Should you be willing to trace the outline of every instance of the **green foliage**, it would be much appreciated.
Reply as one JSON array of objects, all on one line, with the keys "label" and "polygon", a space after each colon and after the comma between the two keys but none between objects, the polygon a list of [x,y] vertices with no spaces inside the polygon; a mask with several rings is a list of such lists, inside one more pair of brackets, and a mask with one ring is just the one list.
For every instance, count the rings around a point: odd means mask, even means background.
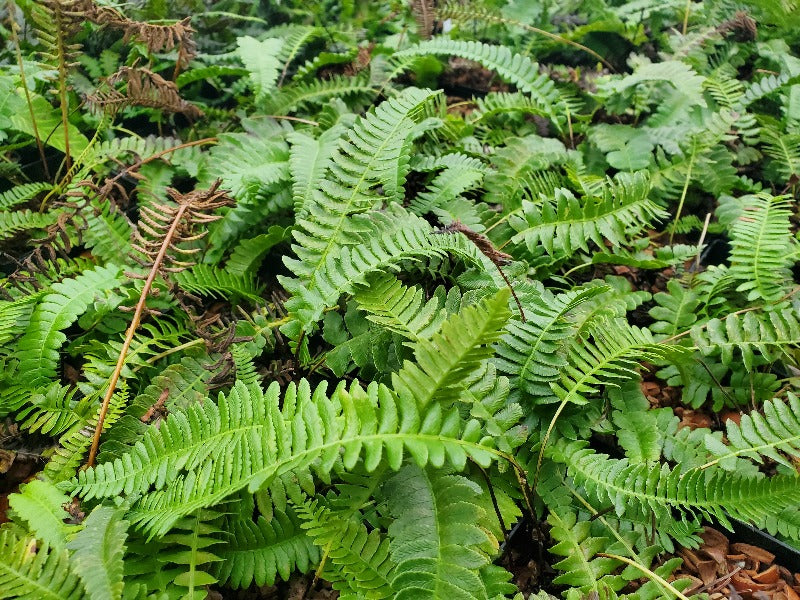
[{"label": "green foliage", "polygon": [[[0,456],[33,461],[39,469],[27,482],[14,481],[0,532],[0,598],[199,599],[259,585],[292,589],[299,574],[328,582],[343,598],[521,598],[506,550],[526,545],[504,539],[521,518],[536,531],[554,582],[532,597],[655,599],[693,593],[690,580],[675,580],[681,548],[698,546],[703,525],[744,521],[796,545],[800,539],[797,463],[800,458],[796,204],[800,190],[800,43],[796,1],[435,2],[143,2],[114,5],[90,0],[20,0],[5,6],[0,47],[0,387]],[[686,409],[698,411],[710,427],[686,428]]]}]

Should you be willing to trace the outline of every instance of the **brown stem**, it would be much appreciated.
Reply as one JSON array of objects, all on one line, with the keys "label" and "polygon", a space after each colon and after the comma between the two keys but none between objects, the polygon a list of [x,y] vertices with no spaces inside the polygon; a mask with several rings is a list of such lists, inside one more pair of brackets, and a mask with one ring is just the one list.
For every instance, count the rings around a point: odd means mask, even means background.
[{"label": "brown stem", "polygon": [[167,251],[186,210],[190,208],[188,204],[181,204],[179,207],[154,261],[144,285],[137,304],[114,370],[111,376],[100,410],[87,462],[87,467],[93,467],[96,456],[105,418],[111,398],[115,391],[118,380],[125,362],[128,351],[140,322],[151,287],[166,256]]}]

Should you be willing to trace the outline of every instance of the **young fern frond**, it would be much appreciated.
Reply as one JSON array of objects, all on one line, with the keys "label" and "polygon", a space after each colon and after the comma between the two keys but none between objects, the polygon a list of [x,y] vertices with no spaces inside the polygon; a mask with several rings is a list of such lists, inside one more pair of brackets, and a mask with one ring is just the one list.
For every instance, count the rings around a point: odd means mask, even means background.
[{"label": "young fern frond", "polygon": [[291,145],[289,160],[289,165],[291,174],[294,206],[295,214],[297,219],[306,218],[308,210],[307,206],[314,201],[314,193],[332,163],[334,154],[341,144],[340,140],[347,129],[341,124],[337,124],[322,133],[317,139],[299,131],[295,131],[287,136],[287,140]]},{"label": "young fern frond", "polygon": [[263,111],[268,114],[275,115],[286,115],[296,111],[308,105],[322,104],[336,98],[353,99],[354,102],[362,102],[374,98],[377,94],[377,90],[365,75],[361,74],[352,77],[337,75],[329,79],[317,79],[308,83],[297,83],[285,86],[266,100],[263,106]]},{"label": "young fern frond", "polygon": [[178,286],[191,293],[214,298],[227,298],[244,299],[254,302],[261,301],[262,286],[257,283],[255,275],[251,273],[236,275],[227,270],[203,264],[194,266],[175,275],[173,279]]},{"label": "young fern frond", "polygon": [[790,267],[795,263],[796,245],[792,243],[790,231],[790,202],[788,197],[773,197],[764,193],[746,197],[743,211],[731,227],[731,276],[740,281],[737,291],[747,292],[748,300],[757,300],[773,302],[781,298],[786,292],[786,282],[791,280]]}]

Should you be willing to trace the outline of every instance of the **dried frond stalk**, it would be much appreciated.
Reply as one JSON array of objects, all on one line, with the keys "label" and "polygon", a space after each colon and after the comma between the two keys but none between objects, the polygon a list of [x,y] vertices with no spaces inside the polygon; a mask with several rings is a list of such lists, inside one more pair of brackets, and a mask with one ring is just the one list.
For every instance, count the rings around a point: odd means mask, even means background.
[{"label": "dried frond stalk", "polygon": [[[200,109],[184,100],[180,95],[176,85],[172,82],[165,79],[160,75],[145,68],[127,67],[121,67],[118,71],[107,78],[105,83],[106,89],[100,88],[85,98],[89,104],[114,114],[126,106],[142,106],[185,115],[190,118],[199,118],[204,114]],[[124,93],[115,87],[119,83],[126,83]]]},{"label": "dried frond stalk", "polygon": [[411,0],[411,7],[412,13],[417,24],[418,32],[419,36],[424,39],[429,39],[434,29],[435,16],[435,0]]},{"label": "dried frond stalk", "polygon": [[170,25],[152,24],[129,19],[110,7],[100,7],[93,5],[92,10],[86,15],[89,19],[98,24],[120,29],[124,32],[123,42],[128,43],[132,38],[144,42],[150,52],[170,51],[177,46],[178,50],[177,67],[183,70],[196,55],[196,43],[193,37],[195,31],[190,25],[191,17],[187,17],[180,21]]},{"label": "dried frond stalk", "polygon": [[218,216],[210,214],[214,209],[234,203],[227,193],[219,188],[222,180],[218,180],[207,190],[197,190],[184,194],[172,188],[167,189],[176,206],[160,205],[142,210],[139,229],[136,233],[138,243],[135,247],[151,262],[144,284],[101,406],[86,466],[93,466],[95,460],[104,423],[110,401],[114,393],[127,356],[128,350],[141,321],[147,299],[157,275],[168,276],[169,272],[192,265],[189,261],[176,259],[175,254],[185,258],[194,252],[181,247],[180,244],[200,239],[208,232],[204,231],[196,233],[196,226],[216,220]]}]

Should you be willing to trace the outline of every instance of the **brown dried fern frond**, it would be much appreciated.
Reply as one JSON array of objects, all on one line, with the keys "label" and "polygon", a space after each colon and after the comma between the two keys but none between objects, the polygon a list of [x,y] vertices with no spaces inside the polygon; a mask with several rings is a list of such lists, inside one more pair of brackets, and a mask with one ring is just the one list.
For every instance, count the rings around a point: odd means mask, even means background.
[{"label": "brown dried fern frond", "polygon": [[149,270],[121,349],[102,402],[87,463],[93,467],[106,414],[127,356],[128,350],[141,321],[147,298],[158,275],[168,277],[169,273],[181,270],[193,264],[188,260],[197,250],[181,245],[194,242],[205,236],[206,230],[198,231],[198,225],[204,225],[221,217],[211,214],[217,208],[233,205],[233,201],[225,191],[219,189],[222,180],[218,180],[207,190],[197,190],[184,194],[172,188],[168,188],[168,193],[176,205],[159,204],[141,208],[139,227],[136,233],[137,243],[133,246],[142,256],[138,258],[140,262],[148,264]]},{"label": "brown dried fern frond", "polygon": [[412,14],[416,22],[418,35],[423,39],[429,39],[433,33],[436,17],[435,0],[410,0]]},{"label": "brown dried fern frond", "polygon": [[143,42],[151,53],[171,50],[178,47],[178,55],[176,66],[178,70],[186,68],[197,52],[196,43],[192,35],[196,32],[190,25],[191,17],[187,17],[171,25],[153,24],[130,19],[110,7],[100,7],[93,5],[92,9],[86,16],[95,23],[124,31],[123,43],[128,43],[132,38]]},{"label": "brown dried fern frond", "polygon": [[[115,115],[120,110],[128,106],[140,106],[158,109],[167,112],[183,114],[189,118],[199,118],[204,114],[200,109],[186,101],[180,96],[177,86],[172,82],[165,79],[160,75],[142,67],[130,67],[124,66],[107,78],[105,84],[86,97],[87,104]],[[125,83],[124,92],[115,86],[121,83]]]}]

